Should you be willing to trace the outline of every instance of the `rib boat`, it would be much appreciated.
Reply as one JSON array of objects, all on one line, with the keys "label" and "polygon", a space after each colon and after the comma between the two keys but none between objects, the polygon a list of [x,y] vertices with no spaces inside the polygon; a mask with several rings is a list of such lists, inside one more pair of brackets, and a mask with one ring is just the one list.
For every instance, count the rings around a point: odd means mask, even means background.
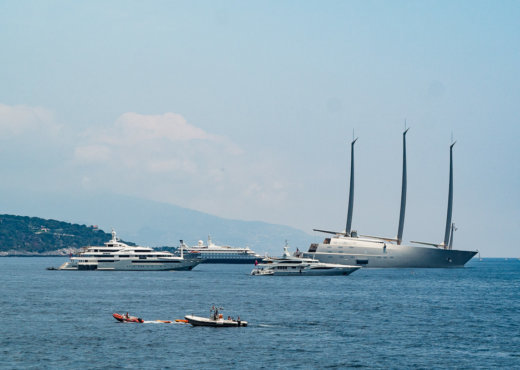
[{"label": "rib boat", "polygon": [[141,323],[145,322],[144,321],[143,319],[133,316],[129,316],[128,313],[124,314],[114,313],[113,316],[117,321],[122,322]]},{"label": "rib boat", "polygon": [[453,234],[456,229],[452,219],[453,197],[453,149],[455,142],[450,145],[450,159],[448,205],[444,239],[442,243],[411,242],[418,245],[402,245],[406,201],[407,183],[406,150],[406,136],[408,129],[403,132],[403,163],[401,201],[398,231],[396,238],[389,238],[359,235],[356,231],[351,229],[354,199],[354,148],[357,138],[351,142],[351,157],[349,199],[348,206],[346,228],[344,232],[337,232],[317,229],[313,230],[333,235],[325,239],[322,243],[312,243],[304,256],[318,259],[323,262],[381,268],[436,268],[463,267],[478,251],[453,250]]},{"label": "rib boat", "polygon": [[209,318],[191,315],[186,315],[185,318],[190,325],[194,326],[198,326],[221,327],[244,327],[248,325],[247,321],[240,320],[240,317],[236,320],[230,318],[224,319],[222,312],[222,308],[218,308],[212,307]]}]

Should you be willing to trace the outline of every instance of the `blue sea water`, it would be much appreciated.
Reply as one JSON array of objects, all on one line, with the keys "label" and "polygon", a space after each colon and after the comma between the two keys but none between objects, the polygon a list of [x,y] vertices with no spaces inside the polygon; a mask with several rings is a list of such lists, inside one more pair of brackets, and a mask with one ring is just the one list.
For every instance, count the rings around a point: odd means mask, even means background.
[{"label": "blue sea water", "polygon": [[[462,269],[364,269],[347,276],[319,277],[297,277],[250,276],[251,265],[199,265],[191,272],[140,272],[46,271],[46,266],[58,266],[65,260],[61,258],[0,258],[0,368],[186,368],[190,369],[261,368],[335,368],[361,367],[376,368],[520,368],[520,260],[472,260]],[[224,306],[224,315],[240,316],[251,324],[245,328],[216,328],[194,327],[183,324],[124,324],[112,319],[113,312],[127,312],[147,320],[167,320],[183,318],[187,314],[206,316],[212,303]]]}]

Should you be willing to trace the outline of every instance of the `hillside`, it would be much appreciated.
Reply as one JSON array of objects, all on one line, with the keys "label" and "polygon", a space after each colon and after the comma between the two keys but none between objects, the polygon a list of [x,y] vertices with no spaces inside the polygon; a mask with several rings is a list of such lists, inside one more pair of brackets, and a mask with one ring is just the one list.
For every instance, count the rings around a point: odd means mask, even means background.
[{"label": "hillside", "polygon": [[110,239],[111,235],[99,229],[95,226],[91,226],[81,225],[35,217],[18,216],[2,214],[0,217],[0,255],[48,255],[67,254],[78,248],[89,245],[101,245]]},{"label": "hillside", "polygon": [[[90,225],[94,224],[107,231],[114,227],[119,237],[145,246],[156,247],[168,246],[175,247],[179,245],[179,239],[183,239],[188,245],[196,244],[198,240],[206,240],[209,233],[214,243],[220,245],[247,246],[259,253],[267,252],[272,255],[281,255],[286,239],[292,249],[307,250],[311,242],[322,241],[322,235],[310,235],[301,230],[286,226],[257,221],[249,221],[228,219],[181,207],[174,205],[131,197],[112,194],[65,194],[55,195],[44,193],[35,193],[5,196],[0,192],[0,202],[4,213],[11,213],[31,215]],[[321,222],[317,216],[317,223]]]}]

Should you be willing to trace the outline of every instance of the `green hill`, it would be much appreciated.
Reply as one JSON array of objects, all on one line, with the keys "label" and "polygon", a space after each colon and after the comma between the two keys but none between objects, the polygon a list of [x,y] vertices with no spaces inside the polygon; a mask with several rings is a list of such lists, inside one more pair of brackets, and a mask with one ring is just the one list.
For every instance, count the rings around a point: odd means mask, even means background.
[{"label": "green hill", "polygon": [[90,226],[74,224],[64,222],[33,217],[19,216],[2,214],[0,217],[0,251],[1,255],[48,255],[65,254],[81,247],[92,245],[101,245],[110,239],[111,235],[99,229],[95,226]]}]

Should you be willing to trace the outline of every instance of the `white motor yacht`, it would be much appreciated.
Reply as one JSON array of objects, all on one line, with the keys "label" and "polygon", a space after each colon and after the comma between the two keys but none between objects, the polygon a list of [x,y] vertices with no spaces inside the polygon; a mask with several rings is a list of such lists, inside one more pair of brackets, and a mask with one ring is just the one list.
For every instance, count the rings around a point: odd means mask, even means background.
[{"label": "white motor yacht", "polygon": [[304,258],[297,255],[290,255],[287,244],[284,248],[284,252],[283,257],[279,258],[275,257],[267,257],[251,271],[251,275],[348,275],[360,268],[360,266],[354,266],[338,264],[324,263],[312,258]]},{"label": "white motor yacht", "polygon": [[181,247],[181,255],[177,256],[169,252],[153,250],[153,248],[140,246],[130,246],[122,242],[118,239],[114,230],[112,230],[112,239],[104,244],[104,246],[93,246],[85,247],[78,255],[71,257],[70,261],[65,263],[57,269],[62,270],[97,270],[120,271],[151,271],[174,270],[191,270],[201,262],[201,258],[184,258]]}]

